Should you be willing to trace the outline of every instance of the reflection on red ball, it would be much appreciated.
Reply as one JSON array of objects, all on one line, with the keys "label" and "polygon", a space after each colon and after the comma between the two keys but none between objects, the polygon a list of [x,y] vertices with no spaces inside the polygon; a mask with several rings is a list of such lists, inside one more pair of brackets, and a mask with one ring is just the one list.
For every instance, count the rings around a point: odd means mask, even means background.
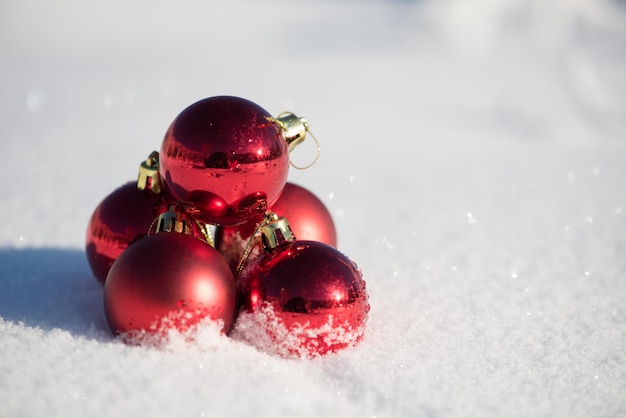
[{"label": "reflection on red ball", "polygon": [[280,127],[266,110],[246,99],[227,96],[217,96],[198,101],[185,109],[174,119],[163,140],[160,153],[160,173],[169,190],[177,199],[193,203],[199,211],[199,218],[206,223],[229,225],[240,223],[256,215],[261,215],[278,197],[287,179],[289,164],[288,147]]},{"label": "reflection on red ball", "polygon": [[103,285],[111,266],[121,253],[132,243],[144,237],[155,217],[165,209],[165,204],[161,195],[153,193],[149,190],[138,190],[136,181],[126,183],[104,198],[94,211],[88,225],[86,236],[86,252],[88,261],[95,278]]},{"label": "reflection on red ball", "polygon": [[254,264],[243,270],[238,283],[238,296],[243,309],[243,321],[255,321],[255,326],[249,329],[251,338],[247,338],[244,330],[242,338],[256,344],[263,340],[259,335],[259,328],[264,328],[261,332],[268,336],[271,345],[279,346],[279,354],[313,356],[335,351],[357,343],[363,335],[369,310],[368,296],[361,273],[353,262],[333,247],[314,241],[293,241],[263,253]]},{"label": "reflection on red ball", "polygon": [[[278,200],[270,209],[279,216],[287,219],[293,233],[298,240],[318,241],[336,247],[337,243],[337,236],[335,226],[331,215],[323,203],[313,193],[301,186],[287,182]],[[240,225],[228,227],[217,227],[215,234],[216,248],[222,253],[231,267],[235,269],[241,257],[247,242],[254,232],[258,220],[253,220]],[[256,247],[246,262],[252,262],[261,252],[260,242]]]},{"label": "reflection on red ball", "polygon": [[219,253],[207,243],[186,234],[171,232],[162,232],[147,237],[131,246],[115,261],[107,277],[104,289],[104,305],[107,321],[113,333],[117,334],[143,330],[155,333],[163,332],[160,326],[174,327],[180,331],[185,331],[207,317],[223,321],[223,331],[228,332],[232,325],[236,311],[236,294],[234,278],[228,266]]}]

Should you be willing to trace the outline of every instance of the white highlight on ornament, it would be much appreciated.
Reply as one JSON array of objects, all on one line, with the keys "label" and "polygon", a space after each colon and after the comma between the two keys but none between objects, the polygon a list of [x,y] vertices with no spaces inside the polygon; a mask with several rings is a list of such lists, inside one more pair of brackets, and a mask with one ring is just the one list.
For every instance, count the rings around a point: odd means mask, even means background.
[{"label": "white highlight on ornament", "polygon": [[199,299],[206,300],[212,300],[215,295],[219,293],[215,288],[214,284],[207,281],[204,281],[196,283],[194,295],[195,293]]}]

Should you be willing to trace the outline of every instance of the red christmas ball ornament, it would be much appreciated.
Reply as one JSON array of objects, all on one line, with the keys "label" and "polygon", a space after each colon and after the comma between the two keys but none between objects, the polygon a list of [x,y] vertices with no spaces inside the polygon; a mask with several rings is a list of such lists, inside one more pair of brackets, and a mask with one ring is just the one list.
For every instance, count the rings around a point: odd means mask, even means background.
[{"label": "red christmas ball ornament", "polygon": [[318,197],[305,188],[291,183],[287,183],[280,197],[277,201],[270,209],[279,216],[288,219],[292,232],[300,240],[318,241],[324,243],[333,247],[337,247],[337,236],[335,226],[331,215],[328,210]]},{"label": "red christmas ball ornament", "polygon": [[[270,209],[279,216],[287,219],[294,235],[301,240],[318,241],[329,245],[333,247],[337,247],[337,233],[332,217],[328,210],[318,197],[308,190],[298,185],[287,182],[278,200]],[[236,268],[248,242],[254,233],[259,220],[254,220],[235,226],[217,226],[215,233],[215,239],[216,247],[225,258],[233,270]],[[249,256],[249,260],[260,254],[262,250],[260,243],[257,243],[256,247]]]},{"label": "red christmas ball ornament", "polygon": [[299,356],[310,357],[337,351],[357,343],[363,336],[369,309],[368,295],[362,275],[355,263],[334,248],[321,242],[296,240],[285,227],[285,219],[279,219],[270,223],[263,231],[266,250],[259,258],[241,272],[238,283],[238,295],[242,308],[235,332],[236,336],[260,348],[286,356]]},{"label": "red christmas ball ornament", "polygon": [[279,121],[258,105],[243,98],[227,96],[219,96],[201,100],[184,109],[175,119],[167,131],[162,143],[160,155],[160,167],[161,175],[169,190],[177,199],[194,204],[202,221],[213,224],[234,225],[256,216],[260,219],[267,207],[275,202],[284,186],[287,178],[289,162],[288,144]]},{"label": "red christmas ball ornament", "polygon": [[134,244],[121,254],[113,264],[107,277],[104,289],[104,308],[108,324],[114,334],[130,334],[144,332],[153,335],[161,335],[172,329],[185,332],[205,318],[223,321],[223,332],[229,332],[235,317],[236,309],[236,292],[234,278],[227,264],[218,252],[206,242],[189,235],[191,229],[184,218],[175,216],[169,226],[163,227],[162,217],[158,222],[161,232],[149,236]]},{"label": "red christmas ball ornament", "polygon": [[102,285],[105,281],[110,268],[120,254],[132,243],[144,237],[156,216],[167,208],[166,198],[161,192],[157,166],[158,156],[154,152],[140,167],[140,172],[138,181],[126,183],[104,198],[94,211],[89,222],[86,235],[86,253],[88,262],[95,277]]}]

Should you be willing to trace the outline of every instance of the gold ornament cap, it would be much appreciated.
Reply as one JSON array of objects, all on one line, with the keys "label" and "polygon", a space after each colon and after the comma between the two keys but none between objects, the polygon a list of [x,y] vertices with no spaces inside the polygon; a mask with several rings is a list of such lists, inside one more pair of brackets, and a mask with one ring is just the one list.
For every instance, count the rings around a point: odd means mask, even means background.
[{"label": "gold ornament cap", "polygon": [[159,215],[155,221],[154,227],[155,229],[155,233],[168,232],[184,233],[185,234],[192,235],[192,224],[193,220],[186,214],[176,210],[173,206],[168,211]]},{"label": "gold ornament cap", "polygon": [[276,119],[282,130],[290,152],[305,139],[308,131],[308,122],[305,118],[299,117],[290,112],[282,112]]},{"label": "gold ornament cap", "polygon": [[260,231],[264,248],[267,250],[273,249],[282,244],[292,242],[296,239],[286,218],[279,216],[273,212],[268,215],[269,218],[266,224],[262,226]]},{"label": "gold ornament cap", "polygon": [[176,205],[171,205],[167,212],[161,213],[153,222],[147,235],[165,232],[168,233],[180,233],[190,235],[204,241],[211,246],[215,248],[215,244],[210,225],[197,220],[190,214]]},{"label": "gold ornament cap", "polygon": [[163,190],[161,178],[159,171],[159,154],[157,151],[153,151],[144,162],[140,163],[137,184],[138,189],[143,190],[149,190],[158,195]]},{"label": "gold ornament cap", "polygon": [[309,128],[309,124],[307,119],[297,116],[290,112],[281,112],[274,120],[280,127],[283,133],[284,138],[288,145],[288,150],[290,154],[295,147],[302,143],[306,139],[307,134],[311,136],[315,143],[316,147],[316,155],[312,162],[304,166],[296,165],[291,159],[290,162],[291,166],[297,169],[303,170],[308,168],[315,164],[319,158],[320,154],[320,148],[319,143],[315,137],[311,132]]},{"label": "gold ornament cap", "polygon": [[269,251],[283,244],[295,241],[296,239],[286,218],[282,217],[271,211],[267,211],[264,217],[255,229],[255,231],[248,241],[244,250],[239,260],[236,270],[236,277],[239,277],[245,266],[248,258],[258,240],[259,235],[260,235],[264,251]]}]

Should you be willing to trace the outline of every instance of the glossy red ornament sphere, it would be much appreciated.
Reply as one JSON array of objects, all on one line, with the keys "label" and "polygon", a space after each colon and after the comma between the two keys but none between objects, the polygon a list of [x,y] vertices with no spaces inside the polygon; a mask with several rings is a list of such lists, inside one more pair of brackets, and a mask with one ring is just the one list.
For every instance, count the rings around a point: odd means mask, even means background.
[{"label": "glossy red ornament sphere", "polygon": [[245,99],[227,96],[219,96],[205,99],[192,104],[179,114],[169,128],[163,140],[160,153],[160,173],[168,189],[177,199],[194,204],[202,221],[213,224],[235,225],[257,215],[261,216],[268,206],[275,202],[286,182],[289,165],[288,147],[279,124],[260,106]]},{"label": "glossy red ornament sphere", "polygon": [[150,333],[163,333],[162,327],[174,327],[180,331],[185,331],[206,317],[223,321],[223,331],[228,332],[232,325],[236,311],[236,292],[234,278],[228,266],[219,253],[207,243],[186,234],[171,232],[161,232],[145,238],[129,247],[114,263],[107,277],[104,289],[104,309],[109,326],[114,334],[144,330]]},{"label": "glossy red ornament sphere", "polygon": [[146,235],[151,224],[157,215],[166,208],[162,195],[153,193],[149,190],[139,190],[136,181],[127,183],[117,189],[105,198],[95,209],[89,222],[86,235],[86,253],[89,264],[95,277],[100,283],[104,283],[111,266],[118,257],[128,246]]},{"label": "glossy red ornament sphere", "polygon": [[[293,233],[298,240],[317,241],[336,247],[337,243],[337,236],[335,226],[331,215],[323,203],[311,192],[303,187],[287,182],[279,198],[270,209],[278,215],[287,219]],[[247,244],[257,225],[257,221],[250,221],[240,225],[228,227],[217,227],[215,233],[215,239],[216,247],[234,270],[237,266]],[[252,262],[262,251],[260,241],[246,262]]]},{"label": "glossy red ornament sphere", "polygon": [[271,206],[271,210],[280,216],[287,219],[294,234],[298,240],[305,241],[318,241],[329,245],[333,247],[337,247],[337,236],[335,226],[331,215],[328,210],[318,197],[308,190],[295,184],[287,183],[282,193],[279,198],[273,206]]},{"label": "glossy red ornament sphere", "polygon": [[[242,324],[237,333],[250,342],[277,346],[276,352],[283,355],[314,356],[336,351],[354,344],[360,340],[364,332],[369,310],[368,297],[362,275],[355,263],[331,246],[316,241],[294,241],[281,245],[262,254],[253,265],[243,270],[238,283],[238,296],[243,309],[240,317]],[[260,343],[269,337],[270,343]]]}]

